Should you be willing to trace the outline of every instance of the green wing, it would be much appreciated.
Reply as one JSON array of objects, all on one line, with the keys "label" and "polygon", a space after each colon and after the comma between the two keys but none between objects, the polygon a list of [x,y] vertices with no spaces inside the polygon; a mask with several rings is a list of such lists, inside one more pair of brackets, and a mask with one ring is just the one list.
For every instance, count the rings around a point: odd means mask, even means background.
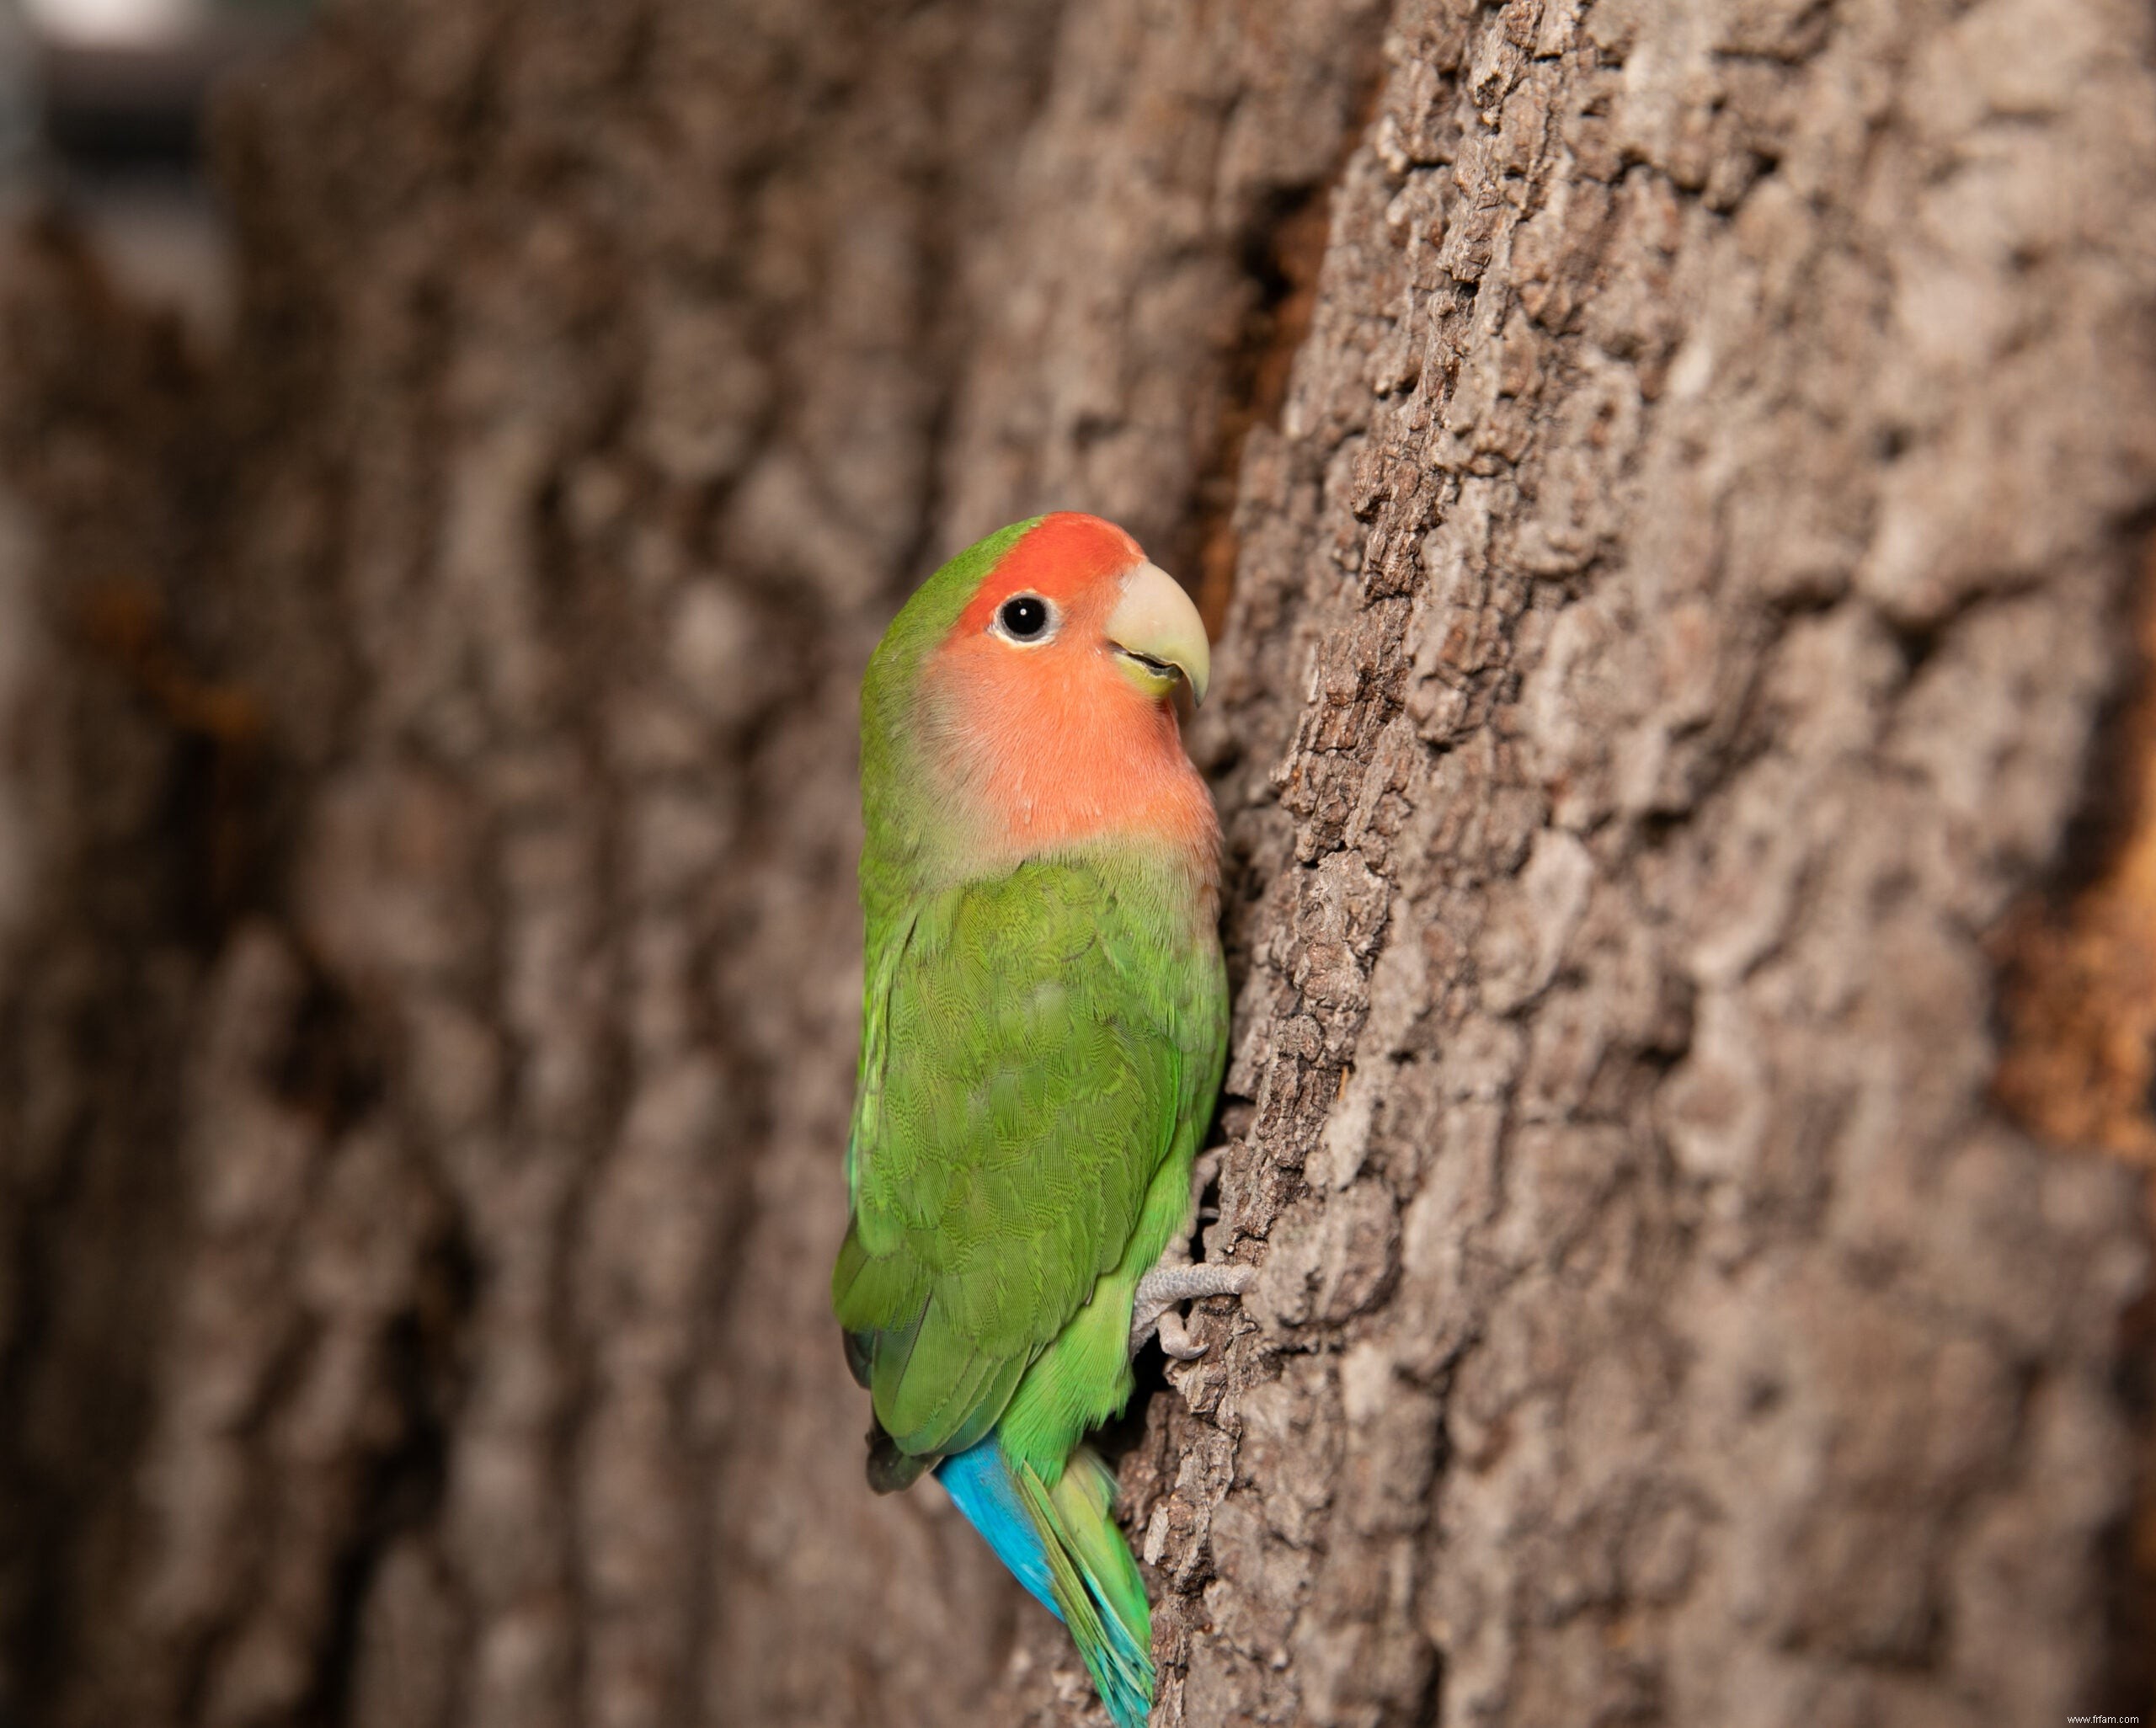
[{"label": "green wing", "polygon": [[1129,1247],[1149,1184],[1173,1152],[1194,1141],[1217,1080],[1225,1027],[1217,946],[1195,937],[1155,877],[1097,861],[1029,861],[1006,877],[944,890],[873,936],[861,1076],[847,1157],[853,1220],[834,1274],[834,1304],[880,1422],[901,1452],[920,1458],[963,1450],[994,1425],[1029,1363],[1057,1336]]}]

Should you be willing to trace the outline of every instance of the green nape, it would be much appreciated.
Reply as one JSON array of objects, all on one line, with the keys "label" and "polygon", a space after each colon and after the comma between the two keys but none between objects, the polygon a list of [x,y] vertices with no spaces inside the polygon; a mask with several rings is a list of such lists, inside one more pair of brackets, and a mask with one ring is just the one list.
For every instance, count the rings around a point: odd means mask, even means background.
[{"label": "green nape", "polygon": [[917,743],[912,705],[926,657],[953,627],[977,589],[1008,551],[1043,519],[1037,517],[1009,525],[976,542],[940,567],[910,598],[887,630],[872,657],[862,688],[862,778],[865,837],[859,881],[867,921],[867,951],[873,958],[919,882],[921,859],[935,840],[935,813],[925,793],[926,772],[912,753]]}]

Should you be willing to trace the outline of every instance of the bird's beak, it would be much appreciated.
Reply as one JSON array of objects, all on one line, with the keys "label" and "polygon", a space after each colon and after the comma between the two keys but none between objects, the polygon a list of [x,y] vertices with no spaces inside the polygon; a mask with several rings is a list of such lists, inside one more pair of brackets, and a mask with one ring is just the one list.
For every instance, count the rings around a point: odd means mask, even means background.
[{"label": "bird's beak", "polygon": [[1107,622],[1107,637],[1135,676],[1155,685],[1163,694],[1178,672],[1188,682],[1194,701],[1203,702],[1209,676],[1209,647],[1200,614],[1181,586],[1165,572],[1149,562],[1138,565],[1123,579],[1121,597]]}]

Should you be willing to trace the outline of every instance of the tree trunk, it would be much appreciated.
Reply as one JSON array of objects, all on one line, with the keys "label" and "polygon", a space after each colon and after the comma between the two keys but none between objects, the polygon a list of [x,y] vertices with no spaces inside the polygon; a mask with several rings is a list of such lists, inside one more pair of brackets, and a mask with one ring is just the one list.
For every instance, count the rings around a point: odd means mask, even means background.
[{"label": "tree trunk", "polygon": [[230,349],[205,357],[107,295],[64,233],[26,232],[0,264],[0,1710],[44,1726],[1099,1722],[1074,1656],[932,1488],[876,1499],[826,1304],[858,1001],[852,691],[882,623],[938,557],[1039,508],[1086,507],[1122,520],[1224,620],[1214,701],[1191,733],[1228,829],[1235,1020],[1214,1252],[1263,1269],[1119,1432],[1127,1517],[1152,1583],[1165,1723],[2031,1723],[2143,1706],[2152,1491],[2144,1200],[2113,1149],[2148,1157],[2156,723],[2135,704],[2156,455],[2156,51],[2146,9],[2092,0],[1873,6],[1033,1],[376,0],[335,9],[291,61],[233,94],[219,129],[243,276]]}]

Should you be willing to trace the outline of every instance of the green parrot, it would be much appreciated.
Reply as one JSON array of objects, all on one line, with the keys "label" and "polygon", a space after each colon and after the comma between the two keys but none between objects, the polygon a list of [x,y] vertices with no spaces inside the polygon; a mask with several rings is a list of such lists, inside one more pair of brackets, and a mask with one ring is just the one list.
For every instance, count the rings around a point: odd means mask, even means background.
[{"label": "green parrot", "polygon": [[873,1395],[869,1481],[892,1492],[931,1470],[1011,1572],[1068,1626],[1104,1703],[1120,1728],[1143,1724],[1155,1694],[1148,1603],[1137,1566],[1111,1515],[1113,1479],[1083,1437],[1128,1400],[1133,1353],[1156,1325],[1179,1355],[1178,1301],[1244,1289],[1251,1268],[1187,1263],[1193,1169],[1223,1074],[1229,1011],[1218,932],[1219,833],[1209,793],[1183,750],[1172,699],[1179,681],[1202,700],[1209,672],[1208,638],[1192,602],[1121,528],[1092,516],[1060,512],[1003,529],[942,566],[903,608],[873,657],[862,692],[864,1027],[846,1165],[851,1219],[833,1272],[833,1302],[855,1376]]}]

